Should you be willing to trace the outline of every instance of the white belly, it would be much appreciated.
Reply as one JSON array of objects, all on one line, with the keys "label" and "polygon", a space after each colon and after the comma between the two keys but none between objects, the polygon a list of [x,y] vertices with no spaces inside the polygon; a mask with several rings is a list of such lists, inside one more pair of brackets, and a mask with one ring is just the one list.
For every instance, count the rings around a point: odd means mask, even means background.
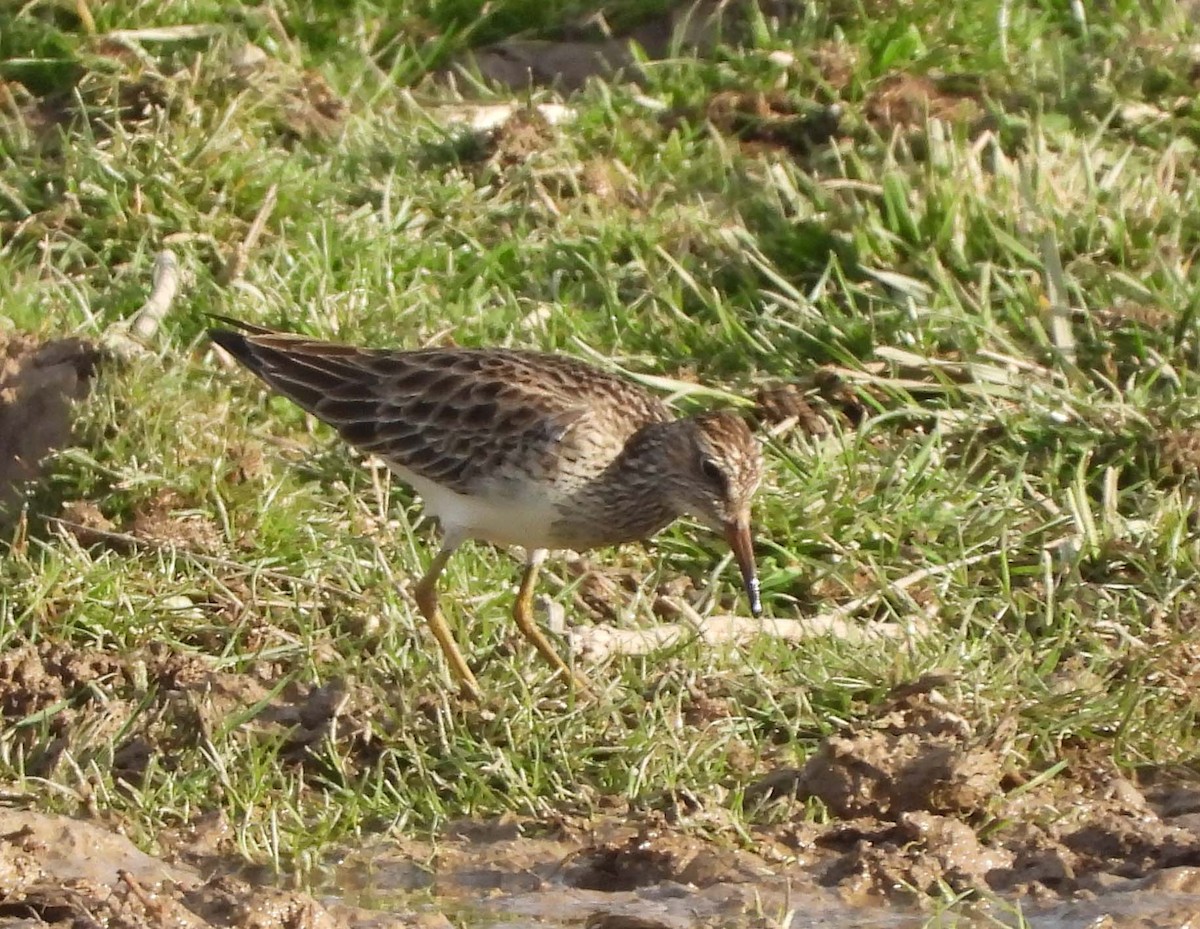
[{"label": "white belly", "polygon": [[457,544],[466,539],[478,539],[500,545],[514,545],[529,549],[554,548],[551,526],[559,517],[550,494],[544,493],[490,498],[463,495],[400,467],[392,466],[393,472],[418,493],[428,514],[438,518],[447,543]]}]

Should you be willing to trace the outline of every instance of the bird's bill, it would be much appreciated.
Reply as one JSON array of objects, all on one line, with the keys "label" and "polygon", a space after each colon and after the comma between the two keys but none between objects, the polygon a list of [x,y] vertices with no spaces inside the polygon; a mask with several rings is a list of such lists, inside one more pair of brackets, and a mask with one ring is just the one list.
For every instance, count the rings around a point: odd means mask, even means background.
[{"label": "bird's bill", "polygon": [[727,524],[724,531],[725,537],[737,561],[748,597],[750,610],[753,616],[759,616],[762,611],[759,582],[754,558],[753,541],[748,518],[742,518]]}]

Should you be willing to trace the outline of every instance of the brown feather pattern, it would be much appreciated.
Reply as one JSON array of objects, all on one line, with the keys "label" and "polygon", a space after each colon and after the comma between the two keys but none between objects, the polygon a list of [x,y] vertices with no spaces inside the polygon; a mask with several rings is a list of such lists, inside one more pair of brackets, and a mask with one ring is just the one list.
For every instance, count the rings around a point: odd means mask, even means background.
[{"label": "brown feather pattern", "polygon": [[412,593],[465,693],[478,697],[479,687],[437,605],[436,582],[454,548],[468,538],[525,546],[529,558],[513,609],[519,629],[558,671],[586,686],[539,631],[532,618],[532,595],[539,564],[549,548],[583,549],[647,537],[687,512],[723,534],[733,549],[754,614],[761,610],[750,523],[750,502],[762,476],[762,452],[745,423],[733,413],[717,411],[676,420],[662,402],[634,384],[567,356],[507,349],[380,350],[330,343],[221,318],[231,329],[210,329],[210,337],[261,379],[334,428],[350,443],[379,456],[424,498],[426,509],[442,522],[444,545]]},{"label": "brown feather pattern", "polygon": [[[684,513],[692,513],[720,532],[748,520],[750,500],[762,476],[761,450],[746,425],[736,414],[720,411],[676,419],[662,402],[634,383],[567,356],[510,349],[439,348],[404,350],[358,348],[255,327],[246,331],[212,330],[212,338],[271,386],[338,431],[346,441],[383,459],[420,491],[450,536],[542,548],[588,548],[648,537]],[[739,555],[745,569],[749,553]]]},{"label": "brown feather pattern", "polygon": [[244,335],[233,333],[216,340],[223,345],[240,339],[239,350],[232,353],[273,388],[337,430],[347,442],[466,495],[494,479],[497,471],[522,458],[556,454],[567,430],[586,415],[605,422],[618,451],[624,440],[646,424],[672,418],[666,406],[636,385],[580,361],[562,355],[507,349],[447,349],[387,350],[358,348],[285,333],[254,332]]}]

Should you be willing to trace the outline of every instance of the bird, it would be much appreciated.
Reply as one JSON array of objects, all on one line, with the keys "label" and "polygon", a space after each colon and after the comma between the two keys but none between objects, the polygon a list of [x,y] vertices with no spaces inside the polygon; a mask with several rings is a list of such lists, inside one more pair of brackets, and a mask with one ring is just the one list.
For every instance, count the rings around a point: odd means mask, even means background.
[{"label": "bird", "polygon": [[441,611],[436,585],[453,552],[469,539],[525,549],[526,560],[512,612],[518,629],[566,681],[587,692],[589,683],[567,665],[533,620],[533,598],[538,573],[550,550],[586,550],[645,539],[687,514],[724,536],[736,560],[753,616],[763,611],[753,547],[750,507],[764,473],[763,449],[742,417],[730,409],[716,409],[677,418],[664,402],[630,380],[570,356],[525,349],[448,347],[405,349],[355,347],[213,315],[226,328],[209,328],[209,338],[267,385],[331,427],[349,444],[380,459],[422,498],[425,512],[440,521],[442,543],[412,593],[464,696],[481,700],[481,689]]}]

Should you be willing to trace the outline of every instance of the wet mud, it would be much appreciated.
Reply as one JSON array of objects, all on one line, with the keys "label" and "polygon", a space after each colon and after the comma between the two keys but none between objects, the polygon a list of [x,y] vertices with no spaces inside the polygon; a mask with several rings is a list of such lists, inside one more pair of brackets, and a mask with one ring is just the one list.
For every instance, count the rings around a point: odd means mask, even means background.
[{"label": "wet mud", "polygon": [[[1104,916],[1107,926],[1167,925],[1180,913],[1200,910],[1200,785],[1167,772],[1149,770],[1134,780],[1099,755],[1081,752],[1045,779],[1020,769],[1008,725],[981,730],[949,696],[951,679],[932,677],[899,688],[867,719],[823,741],[802,767],[776,770],[750,782],[745,800],[762,826],[738,829],[724,807],[707,808],[701,797],[593,818],[507,819],[453,823],[433,842],[385,836],[333,857],[308,892],[248,881],[229,826],[216,811],[201,815],[186,829],[159,838],[160,857],[142,853],[105,818],[75,819],[21,808],[0,809],[0,925],[114,926],[153,929],[170,926],[313,926],[580,925],[616,927],[922,925],[938,902],[957,897],[1001,920],[1016,907],[1036,925],[1085,926]],[[0,707],[7,725],[43,715],[56,737],[48,744],[92,764],[79,739],[125,734],[111,761],[132,782],[151,760],[167,766],[180,737],[202,738],[230,714],[258,711],[250,724],[288,733],[282,750],[289,764],[319,766],[309,749],[333,731],[370,752],[370,743],[352,723],[363,708],[350,687],[284,688],[272,697],[269,680],[209,671],[200,660],[147,652],[123,658],[63,645],[17,648],[0,658]],[[49,776],[62,758],[10,734],[11,748],[28,752],[30,774]]]}]

